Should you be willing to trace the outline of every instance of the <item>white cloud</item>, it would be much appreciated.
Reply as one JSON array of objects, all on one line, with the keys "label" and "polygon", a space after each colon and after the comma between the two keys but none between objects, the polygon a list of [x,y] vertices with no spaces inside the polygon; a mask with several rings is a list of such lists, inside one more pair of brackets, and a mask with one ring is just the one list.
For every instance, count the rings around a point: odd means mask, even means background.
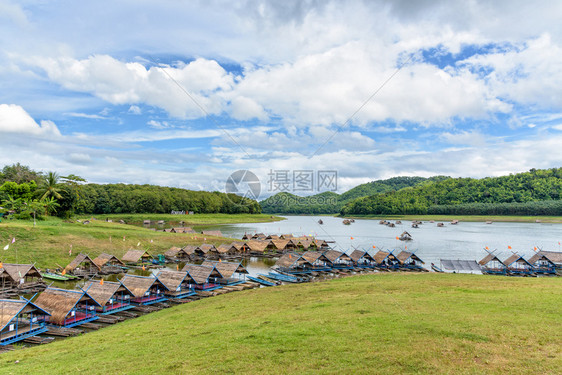
[{"label": "white cloud", "polygon": [[142,111],[140,107],[135,105],[131,105],[129,108],[128,113],[136,115],[138,115],[142,114]]},{"label": "white cloud", "polygon": [[94,114],[90,114],[73,112],[69,112],[64,114],[72,117],[84,118],[91,119],[108,119],[105,117],[100,115]]},{"label": "white cloud", "polygon": [[43,121],[39,124],[20,106],[12,104],[0,104],[0,132],[22,134],[51,137],[52,136],[60,136],[60,133],[56,125],[51,121]]}]

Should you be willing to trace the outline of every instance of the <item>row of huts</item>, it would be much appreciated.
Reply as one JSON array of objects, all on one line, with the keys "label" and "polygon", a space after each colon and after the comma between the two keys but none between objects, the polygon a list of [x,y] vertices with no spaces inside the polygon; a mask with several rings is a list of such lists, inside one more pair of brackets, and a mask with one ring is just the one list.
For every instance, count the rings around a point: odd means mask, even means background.
[{"label": "row of huts", "polygon": [[380,250],[372,256],[368,251],[360,250],[355,250],[350,254],[334,250],[329,250],[325,251],[307,251],[303,253],[287,253],[280,257],[276,264],[276,268],[281,271],[294,274],[320,272],[330,272],[337,270],[372,269],[397,270],[427,271],[423,266],[426,263],[414,253],[406,251],[402,251],[396,255],[391,251],[384,251]]},{"label": "row of huts", "polygon": [[245,283],[244,275],[248,273],[241,263],[204,261],[203,264],[187,264],[179,271],[163,270],[152,276],[141,276],[126,274],[116,282],[101,280],[90,280],[80,290],[72,290],[50,287],[41,292],[34,301],[23,298],[17,299],[0,299],[0,345],[8,345],[45,332],[51,326],[70,328],[94,321],[105,315],[115,314],[139,306],[146,306],[171,300],[182,299],[196,295],[198,291],[209,291]]},{"label": "row of huts", "polygon": [[482,272],[486,274],[499,275],[524,276],[545,275],[554,275],[557,273],[556,269],[562,267],[562,252],[544,251],[538,251],[528,259],[516,253],[514,253],[510,256],[502,261],[494,253],[490,252],[481,260],[478,262],[482,269]]}]

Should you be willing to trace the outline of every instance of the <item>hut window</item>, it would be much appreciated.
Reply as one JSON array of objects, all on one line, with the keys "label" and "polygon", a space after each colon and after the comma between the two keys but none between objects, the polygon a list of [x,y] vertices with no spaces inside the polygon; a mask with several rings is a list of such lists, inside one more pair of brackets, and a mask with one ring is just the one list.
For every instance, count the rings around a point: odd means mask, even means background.
[{"label": "hut window", "polygon": [[158,288],[157,290],[157,294],[160,294],[160,290]]},{"label": "hut window", "polygon": [[149,296],[150,295],[150,291],[146,291],[148,292],[145,292],[145,296]]},{"label": "hut window", "polygon": [[71,314],[70,314],[73,318],[75,315],[75,311],[71,311]]},{"label": "hut window", "polygon": [[131,297],[129,295],[125,295],[124,298],[124,299],[128,299]]},{"label": "hut window", "polygon": [[113,299],[110,299],[109,302],[111,305],[113,303]]},{"label": "hut window", "polygon": [[10,324],[9,327],[9,331],[11,331],[15,330],[15,325],[14,324]]},{"label": "hut window", "polygon": [[89,309],[91,311],[95,310],[94,309],[94,306],[90,306]]},{"label": "hut window", "polygon": [[32,320],[33,323],[37,322],[37,317],[33,317]]}]

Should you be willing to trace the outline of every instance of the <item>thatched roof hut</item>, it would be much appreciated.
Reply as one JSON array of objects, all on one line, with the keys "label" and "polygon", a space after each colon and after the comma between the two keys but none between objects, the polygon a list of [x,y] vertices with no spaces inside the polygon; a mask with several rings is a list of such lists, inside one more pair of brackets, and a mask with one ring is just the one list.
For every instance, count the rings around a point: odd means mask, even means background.
[{"label": "thatched roof hut", "polygon": [[159,281],[163,283],[170,292],[178,292],[183,289],[188,289],[190,284],[196,283],[187,271],[177,271],[161,270],[157,276]]},{"label": "thatched roof hut", "polygon": [[[50,314],[48,321],[51,324],[68,327],[78,325],[98,318],[95,315],[88,307],[100,306],[86,291],[70,290],[48,287],[39,295],[35,302],[36,305]],[[80,303],[81,307],[77,307]]]},{"label": "thatched roof hut", "polygon": [[325,252],[324,251],[324,255],[332,264],[336,264],[349,263],[352,261],[350,257],[345,253],[335,250],[329,250]]},{"label": "thatched roof hut", "polygon": [[197,284],[204,284],[209,283],[209,280],[213,278],[223,278],[223,276],[215,267],[199,265],[190,264],[186,264],[182,270],[183,271],[187,271],[189,274]]},{"label": "thatched roof hut", "polygon": [[485,266],[492,262],[495,262],[503,266],[503,267],[507,267],[506,266],[498,257],[491,253],[490,253],[478,262],[481,266]]},{"label": "thatched roof hut", "polygon": [[251,240],[246,242],[249,248],[250,253],[259,254],[263,254],[265,251],[269,242],[270,241]]},{"label": "thatched roof hut", "polygon": [[231,278],[234,273],[243,274],[250,274],[240,262],[228,262],[220,261],[222,262],[203,261],[202,266],[215,267],[225,280],[226,279]]},{"label": "thatched roof hut", "polygon": [[482,271],[483,273],[492,274],[505,274],[507,271],[507,267],[497,256],[492,253],[488,253],[488,255],[478,262],[483,268]]},{"label": "thatched roof hut", "polygon": [[167,290],[166,286],[156,277],[125,274],[121,280],[120,280],[123,285],[132,293],[135,298],[139,298],[153,294],[161,294],[165,290]]},{"label": "thatched roof hut", "polygon": [[191,257],[194,253],[195,254],[198,247],[193,245],[187,245],[182,248],[182,250],[189,256],[187,257]]},{"label": "thatched roof hut", "polygon": [[231,245],[223,244],[222,244],[217,247],[217,252],[221,255],[234,255],[238,253],[238,251],[236,247]]},{"label": "thatched roof hut", "polygon": [[116,309],[123,310],[125,305],[129,306],[128,300],[130,297],[134,297],[133,293],[124,285],[120,282],[113,282],[104,280],[102,285],[101,280],[94,280],[96,281],[91,281],[85,284],[84,289],[101,307],[99,311],[104,312],[115,311]]},{"label": "thatched roof hut", "polygon": [[312,267],[312,263],[311,263],[299,254],[295,253],[286,253],[278,259],[275,265],[283,269],[309,268]]},{"label": "thatched roof hut", "polygon": [[144,250],[139,250],[131,249],[127,251],[127,253],[122,257],[122,261],[126,263],[134,263],[143,262],[141,263],[149,262],[155,258],[146,251]]},{"label": "thatched roof hut", "polygon": [[223,237],[223,235],[220,230],[203,230],[201,233],[201,234],[210,236]]},{"label": "thatched roof hut", "polygon": [[273,246],[277,251],[281,251],[286,250],[287,245],[289,241],[290,240],[280,239],[272,239],[270,240],[273,245]]},{"label": "thatched roof hut", "polygon": [[189,255],[184,249],[177,247],[173,246],[175,247],[172,247],[164,253],[165,257],[169,259],[189,259]]},{"label": "thatched roof hut", "polygon": [[426,263],[422,260],[414,253],[406,251],[401,251],[396,257],[400,265],[409,268],[421,268],[423,264],[425,264]]},{"label": "thatched roof hut", "polygon": [[270,235],[266,236],[266,239],[271,240],[276,240],[280,238],[280,236],[278,235]]},{"label": "thatched roof hut", "polygon": [[518,254],[514,253],[503,262],[507,267],[509,272],[513,274],[528,274],[532,273],[533,265]]},{"label": "thatched roof hut", "polygon": [[41,279],[42,277],[39,271],[31,264],[20,264],[2,263],[2,267],[0,269],[0,278],[5,282],[4,286],[6,286],[10,283],[14,286],[18,285],[22,282],[19,280],[24,280],[24,283],[30,281]]},{"label": "thatched roof hut", "polygon": [[314,265],[326,264],[330,264],[331,263],[329,259],[325,256],[323,252],[317,251],[308,251],[304,253],[303,252],[302,257],[305,259],[310,263]]},{"label": "thatched roof hut", "polygon": [[[217,252],[215,245],[211,244],[203,244],[198,247],[199,250],[205,255],[210,252]],[[197,250],[196,251],[197,253]]]},{"label": "thatched roof hut", "polygon": [[77,275],[92,275],[100,271],[101,269],[87,254],[81,253],[74,258],[74,260],[65,267],[66,272]]},{"label": "thatched roof hut", "polygon": [[541,250],[536,254],[539,254],[546,257],[552,262],[559,267],[562,266],[562,252],[550,251]]},{"label": "thatched roof hut", "polygon": [[373,257],[377,265],[381,267],[387,267],[392,266],[399,263],[399,262],[394,254],[390,252],[386,251],[379,250]]},{"label": "thatched roof hut", "polygon": [[237,252],[242,253],[248,252],[249,248],[246,244],[246,242],[238,241],[234,241],[236,242],[232,242],[231,245],[232,246],[236,248]]},{"label": "thatched roof hut", "polygon": [[37,323],[35,316],[39,315],[48,317],[49,313],[28,300],[22,299],[0,299],[0,329],[0,345],[5,345],[20,341],[44,332],[48,329],[44,328],[44,323]]},{"label": "thatched roof hut", "polygon": [[363,264],[368,263],[375,262],[375,260],[367,251],[361,250],[355,250],[349,255],[355,265],[359,264]]},{"label": "thatched roof hut", "polygon": [[105,266],[115,266],[122,267],[126,265],[119,259],[115,256],[110,254],[104,253],[102,253],[92,261],[101,269]]}]

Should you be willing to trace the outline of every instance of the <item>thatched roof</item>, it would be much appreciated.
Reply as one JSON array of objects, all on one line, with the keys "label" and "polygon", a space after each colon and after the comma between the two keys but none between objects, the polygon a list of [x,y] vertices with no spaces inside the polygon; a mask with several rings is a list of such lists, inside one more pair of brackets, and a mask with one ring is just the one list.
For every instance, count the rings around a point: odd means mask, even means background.
[{"label": "thatched roof", "polygon": [[292,234],[283,234],[278,238],[285,239],[290,239],[294,237]]},{"label": "thatched roof", "polygon": [[276,240],[280,238],[279,235],[269,235],[265,238],[271,240]]},{"label": "thatched roof", "polygon": [[312,264],[317,261],[327,262],[331,262],[330,261],[323,253],[324,252],[316,251],[307,251],[301,255],[306,260]]},{"label": "thatched roof", "polygon": [[115,294],[123,292],[132,296],[133,296],[133,293],[127,289],[124,285],[119,282],[104,281],[102,285],[100,280],[94,280],[85,284],[84,289],[96,302],[102,306],[106,305],[109,301],[109,300],[113,298]]},{"label": "thatched roof", "polygon": [[401,251],[396,257],[401,264],[404,264],[407,260],[411,258],[411,259],[416,260],[422,263],[423,264],[425,264],[417,255],[411,252],[403,251]]},{"label": "thatched roof", "polygon": [[49,315],[49,313],[27,300],[23,299],[0,299],[0,311],[2,312],[0,315],[0,331],[4,330],[16,316],[23,312],[24,313],[40,310],[40,313],[44,314]]},{"label": "thatched roof", "polygon": [[202,263],[203,266],[215,267],[220,273],[224,278],[230,278],[235,273],[248,274],[249,272],[244,268],[240,262],[226,262],[222,261],[218,262],[212,262],[207,260]]},{"label": "thatched roof", "polygon": [[224,237],[223,236],[220,230],[205,230],[201,232],[204,235],[220,237]]},{"label": "thatched roof", "polygon": [[137,262],[143,258],[147,258],[154,259],[147,251],[143,250],[138,250],[130,249],[122,258],[123,262],[129,263],[133,263]]},{"label": "thatched roof", "polygon": [[377,264],[381,264],[390,254],[390,252],[380,250],[375,254],[374,259]]},{"label": "thatched roof", "polygon": [[96,301],[91,298],[85,291],[70,290],[48,287],[39,295],[35,302],[38,307],[48,312],[51,316],[48,321],[55,324],[63,325],[65,319],[78,303],[87,301],[99,305]]},{"label": "thatched roof", "polygon": [[488,255],[478,262],[480,265],[484,266],[488,263],[492,261],[496,261],[500,263],[501,265],[505,266],[505,265],[498,257],[493,254],[489,253]]},{"label": "thatched roof", "polygon": [[235,253],[238,251],[235,247],[231,245],[221,244],[216,248],[218,252],[222,254],[229,253]]},{"label": "thatched roof", "polygon": [[214,267],[199,265],[190,264],[186,264],[182,270],[183,271],[187,271],[189,274],[197,284],[203,284],[207,283],[209,278],[212,277],[223,278],[222,274]]},{"label": "thatched roof", "polygon": [[217,249],[216,248],[213,244],[203,244],[198,247],[204,254],[206,254],[210,251],[212,252],[216,252]]},{"label": "thatched roof", "polygon": [[277,250],[284,250],[289,242],[289,240],[281,239],[272,239],[271,241],[274,245]]},{"label": "thatched roof", "polygon": [[187,255],[191,255],[195,253],[196,249],[199,247],[191,245],[188,245],[182,248],[182,249]]},{"label": "thatched roof", "polygon": [[329,250],[325,252],[324,251],[324,256],[329,259],[329,261],[333,263],[339,260],[342,261],[351,261],[351,258],[346,254],[342,252],[334,250]]},{"label": "thatched roof", "polygon": [[31,264],[17,264],[3,263],[1,270],[5,270],[4,271],[13,281],[17,281],[23,278],[28,277],[36,277],[41,278],[40,272]]},{"label": "thatched roof", "polygon": [[556,264],[562,264],[562,252],[550,251],[546,251],[542,250],[537,253],[545,256],[552,262]]},{"label": "thatched roof", "polygon": [[269,241],[253,240],[251,240],[246,242],[247,245],[250,249],[250,251],[263,253],[265,251]]},{"label": "thatched roof", "polygon": [[304,265],[312,266],[312,264],[299,254],[293,253],[287,253],[282,256],[279,259],[276,263],[276,266],[287,268],[291,268],[299,266],[306,266]]},{"label": "thatched roof", "polygon": [[139,276],[135,275],[125,274],[120,281],[127,289],[131,291],[136,298],[142,297],[147,292],[156,284],[164,289],[167,289],[165,285],[160,282],[156,277],[144,276]]},{"label": "thatched roof", "polygon": [[94,264],[98,266],[100,268],[104,266],[106,264],[110,262],[113,263],[118,263],[124,267],[124,263],[119,259],[115,256],[110,254],[104,253],[102,253],[97,257],[93,260]]},{"label": "thatched roof", "polygon": [[230,246],[234,247],[237,251],[241,251],[247,246],[245,242],[237,241],[230,243]]},{"label": "thatched roof", "polygon": [[176,271],[162,270],[158,275],[158,280],[163,284],[164,284],[169,291],[174,291],[178,290],[184,282],[194,282],[192,278],[187,271]]},{"label": "thatched roof", "polygon": [[358,262],[359,261],[363,258],[370,261],[374,261],[374,259],[367,251],[359,250],[354,250],[349,256],[354,262]]},{"label": "thatched roof", "polygon": [[541,251],[540,251],[536,253],[530,258],[529,259],[529,263],[534,264],[535,264],[540,260],[541,260],[545,261],[554,265],[555,263],[546,255]]},{"label": "thatched roof", "polygon": [[176,257],[181,253],[183,252],[184,254],[188,255],[186,251],[181,248],[177,247],[173,246],[175,247],[172,247],[163,254],[167,257]]},{"label": "thatched roof", "polygon": [[65,268],[66,271],[72,271],[79,267],[82,263],[88,263],[93,265],[99,269],[100,268],[87,254],[81,253],[80,254],[76,256],[72,262],[68,264]]},{"label": "thatched roof", "polygon": [[518,254],[514,253],[503,262],[505,265],[509,267],[510,266],[514,263],[524,263],[530,266],[531,266],[531,263],[526,260],[521,256]]}]

